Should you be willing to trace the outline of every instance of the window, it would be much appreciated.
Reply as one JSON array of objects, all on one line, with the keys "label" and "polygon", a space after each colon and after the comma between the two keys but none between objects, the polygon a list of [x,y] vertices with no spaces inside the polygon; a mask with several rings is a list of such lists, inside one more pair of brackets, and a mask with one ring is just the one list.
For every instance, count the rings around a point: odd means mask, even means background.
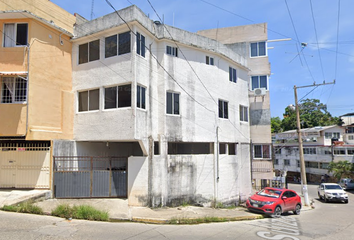
[{"label": "window", "polygon": [[267,76],[253,76],[251,77],[252,81],[252,90],[256,89],[257,88],[263,88],[267,89]]},{"label": "window", "polygon": [[221,100],[219,100],[219,105],[218,103],[219,109],[219,118],[223,118],[228,119],[228,102]]},{"label": "window", "polygon": [[169,155],[182,154],[213,154],[213,143],[207,143],[185,142],[168,142],[168,153]]},{"label": "window", "polygon": [[320,168],[323,169],[328,169],[329,163],[320,163]]},{"label": "window", "polygon": [[330,139],[334,138],[339,139],[340,137],[340,133],[338,132],[325,132],[325,139]]},{"label": "window", "polygon": [[99,60],[100,56],[100,41],[99,39],[88,43],[87,43],[79,45],[79,64],[81,64],[97,60]]},{"label": "window", "polygon": [[264,42],[259,42],[255,43],[251,43],[250,45],[251,49],[251,57],[266,56],[266,43]]},{"label": "window", "polygon": [[225,143],[219,143],[219,154],[226,154],[226,148],[227,144]]},{"label": "window", "polygon": [[237,144],[235,143],[229,143],[228,145],[228,149],[229,155],[237,155]]},{"label": "window", "polygon": [[282,148],[283,147],[275,147],[274,150],[275,150],[275,154],[281,154]]},{"label": "window", "polygon": [[95,90],[91,90],[79,92],[79,112],[88,111],[98,110],[99,108],[99,89],[93,89]]},{"label": "window", "polygon": [[254,145],[254,158],[270,158],[270,145]]},{"label": "window", "polygon": [[303,153],[306,154],[312,154],[312,155],[316,154],[316,148],[303,148]]},{"label": "window", "polygon": [[25,46],[28,44],[28,24],[26,23],[13,23],[9,24],[4,24],[4,33],[3,31],[4,37],[4,41],[3,46],[6,47]]},{"label": "window", "polygon": [[305,161],[305,167],[310,168],[319,168],[318,163],[319,162],[313,162]]},{"label": "window", "polygon": [[138,32],[137,31],[136,38],[137,50],[137,54],[143,56],[141,57],[145,57],[145,37],[141,34]]},{"label": "window", "polygon": [[346,153],[345,154],[345,149],[334,149],[334,155],[345,155]]},{"label": "window", "polygon": [[274,165],[279,165],[279,159],[274,159],[274,163],[273,161]]},{"label": "window", "polygon": [[354,135],[348,135],[348,140],[354,140]]},{"label": "window", "polygon": [[130,47],[131,41],[130,32],[126,32],[124,33],[110,36],[105,38],[105,58],[108,58],[113,56],[125,54],[130,52]]},{"label": "window", "polygon": [[2,91],[1,98],[1,103],[21,103],[26,102],[27,98],[27,82],[24,78],[16,77],[3,77],[1,87]]},{"label": "window", "polygon": [[177,93],[167,92],[167,98],[166,113],[169,114],[179,115],[179,93]]},{"label": "window", "polygon": [[237,76],[236,69],[235,69],[231,67],[229,67],[229,81],[236,83],[237,81]]},{"label": "window", "polygon": [[347,127],[346,132],[349,133],[354,133],[354,127]]},{"label": "window", "polygon": [[214,58],[207,56],[206,57],[206,64],[209,65],[214,65]]},{"label": "window", "polygon": [[297,160],[297,167],[300,168],[300,162],[301,161]]},{"label": "window", "polygon": [[354,148],[348,148],[347,150],[347,154],[350,155],[354,155]]},{"label": "window", "polygon": [[140,108],[145,109],[146,107],[145,100],[146,88],[138,85],[137,88],[137,107]]},{"label": "window", "polygon": [[284,165],[286,166],[290,166],[290,160],[288,159],[284,159]]},{"label": "window", "polygon": [[173,56],[178,57],[178,51],[177,47],[166,46],[166,53],[169,55]]},{"label": "window", "polygon": [[105,98],[104,96],[105,102],[104,109],[121,108],[126,107],[130,107],[131,105],[131,85],[129,84],[127,85],[123,85],[105,88]]},{"label": "window", "polygon": [[239,107],[240,115],[240,121],[243,121],[248,122],[248,107],[240,105]]},{"label": "window", "polygon": [[159,143],[160,142],[156,141],[154,143],[154,155],[160,155],[160,152]]}]

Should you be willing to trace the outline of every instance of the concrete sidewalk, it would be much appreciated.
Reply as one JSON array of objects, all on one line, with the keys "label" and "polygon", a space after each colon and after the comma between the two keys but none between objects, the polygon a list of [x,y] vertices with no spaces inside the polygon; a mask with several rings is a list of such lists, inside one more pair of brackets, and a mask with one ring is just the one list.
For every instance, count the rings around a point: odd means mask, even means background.
[{"label": "concrete sidewalk", "polygon": [[[162,224],[190,219],[190,220],[208,218],[216,218],[223,219],[226,221],[232,221],[251,220],[263,218],[262,215],[249,212],[245,207],[239,207],[232,209],[218,209],[203,207],[196,207],[192,206],[169,208],[166,207],[160,208],[136,207],[128,206],[128,199],[122,199],[110,198],[98,199],[50,199],[50,191],[46,190],[29,190],[25,191],[17,190],[0,190],[0,208],[4,205],[11,205],[28,200],[33,199],[40,200],[34,204],[41,207],[45,213],[50,214],[52,210],[61,204],[68,204],[72,206],[77,205],[90,205],[100,210],[107,211],[111,220],[114,221],[129,221],[149,223]],[[310,207],[303,206],[302,212],[312,209]]]}]

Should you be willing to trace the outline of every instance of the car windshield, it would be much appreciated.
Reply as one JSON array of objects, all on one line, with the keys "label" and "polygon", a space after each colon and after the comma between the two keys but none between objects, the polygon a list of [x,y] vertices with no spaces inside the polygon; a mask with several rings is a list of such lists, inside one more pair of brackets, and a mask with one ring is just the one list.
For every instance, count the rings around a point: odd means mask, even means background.
[{"label": "car windshield", "polygon": [[334,189],[343,189],[338,185],[325,185],[325,189],[331,190]]},{"label": "car windshield", "polygon": [[280,194],[281,196],[281,191],[279,191],[272,189],[264,189],[257,193],[258,195],[263,196],[275,198],[279,198]]}]

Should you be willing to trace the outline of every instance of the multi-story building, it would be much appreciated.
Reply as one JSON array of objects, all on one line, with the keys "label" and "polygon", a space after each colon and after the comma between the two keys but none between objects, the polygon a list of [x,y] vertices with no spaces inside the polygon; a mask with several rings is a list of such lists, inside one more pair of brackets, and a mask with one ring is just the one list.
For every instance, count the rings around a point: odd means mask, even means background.
[{"label": "multi-story building", "polygon": [[249,117],[241,112],[245,106],[240,106],[240,118],[241,124],[250,125],[251,151],[250,159],[252,164],[251,168],[253,188],[259,189],[271,185],[274,177],[271,147],[270,103],[269,92],[270,65],[268,57],[267,43],[268,39],[267,32],[267,23],[249,25],[214,29],[198,31],[198,34],[214,39],[223,43],[237,52],[241,52],[243,56],[247,59],[247,66],[250,70],[248,74]]},{"label": "multi-story building", "polygon": [[[322,175],[331,175],[328,172],[328,165],[330,162],[345,161],[353,162],[354,146],[348,139],[351,134],[345,132],[346,127],[336,126],[328,126],[324,127],[318,127],[305,129],[301,129],[305,164],[307,177],[308,181],[319,182]],[[280,133],[275,135],[274,150],[275,153],[274,168],[280,171],[287,172],[288,180],[297,179],[300,175],[300,167],[297,134],[296,130],[292,130]],[[350,132],[351,128],[347,126],[347,131]]]},{"label": "multi-story building", "polygon": [[[212,39],[150,20],[142,11],[135,6],[127,8],[85,23],[76,25],[73,40],[73,90],[75,94],[74,141],[60,141],[72,152],[58,153],[55,157],[58,178],[55,184],[59,194],[66,195],[72,192],[63,186],[65,176],[62,172],[71,163],[70,170],[73,171],[85,165],[78,160],[99,162],[98,156],[107,161],[107,165],[100,165],[93,174],[93,178],[100,178],[99,174],[105,174],[107,192],[95,192],[111,196],[118,192],[128,197],[129,204],[157,206],[179,204],[183,202],[191,202],[203,204],[218,201],[234,203],[247,198],[251,193],[250,134],[252,125],[249,120],[249,90],[250,72],[248,58],[244,56],[245,49],[241,46],[237,49]],[[120,186],[125,174],[127,174],[127,182]],[[94,190],[87,190],[86,194],[90,195]],[[72,189],[80,188],[71,184]],[[84,160],[76,156],[86,156]],[[109,173],[104,171],[117,169]]]},{"label": "multi-story building", "polygon": [[0,188],[42,188],[47,189],[51,188],[52,164],[51,166],[52,143],[54,139],[73,139],[73,111],[74,95],[72,94],[71,41],[75,17],[47,0],[2,0],[0,4],[0,128]]}]

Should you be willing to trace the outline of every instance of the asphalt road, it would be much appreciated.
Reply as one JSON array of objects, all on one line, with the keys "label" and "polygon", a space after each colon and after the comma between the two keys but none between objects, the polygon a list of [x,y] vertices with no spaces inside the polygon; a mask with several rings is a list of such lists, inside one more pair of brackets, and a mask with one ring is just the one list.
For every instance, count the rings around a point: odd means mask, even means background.
[{"label": "asphalt road", "polygon": [[[285,214],[282,218],[278,219],[266,218],[261,220],[193,225],[158,225],[135,223],[117,223],[95,222],[76,220],[69,221],[59,218],[47,216],[42,216],[4,212],[0,212],[0,239],[24,239],[28,240],[35,239],[146,239],[250,239],[291,239],[295,240],[300,239],[304,240],[311,239],[352,239],[354,232],[352,213],[354,212],[354,194],[349,192],[350,197],[349,204],[337,203],[325,203],[317,199],[317,195],[316,186],[309,185],[309,193],[310,199],[315,198],[315,209],[302,212],[298,217],[291,214]],[[300,185],[289,185],[290,188],[300,192]]]}]

